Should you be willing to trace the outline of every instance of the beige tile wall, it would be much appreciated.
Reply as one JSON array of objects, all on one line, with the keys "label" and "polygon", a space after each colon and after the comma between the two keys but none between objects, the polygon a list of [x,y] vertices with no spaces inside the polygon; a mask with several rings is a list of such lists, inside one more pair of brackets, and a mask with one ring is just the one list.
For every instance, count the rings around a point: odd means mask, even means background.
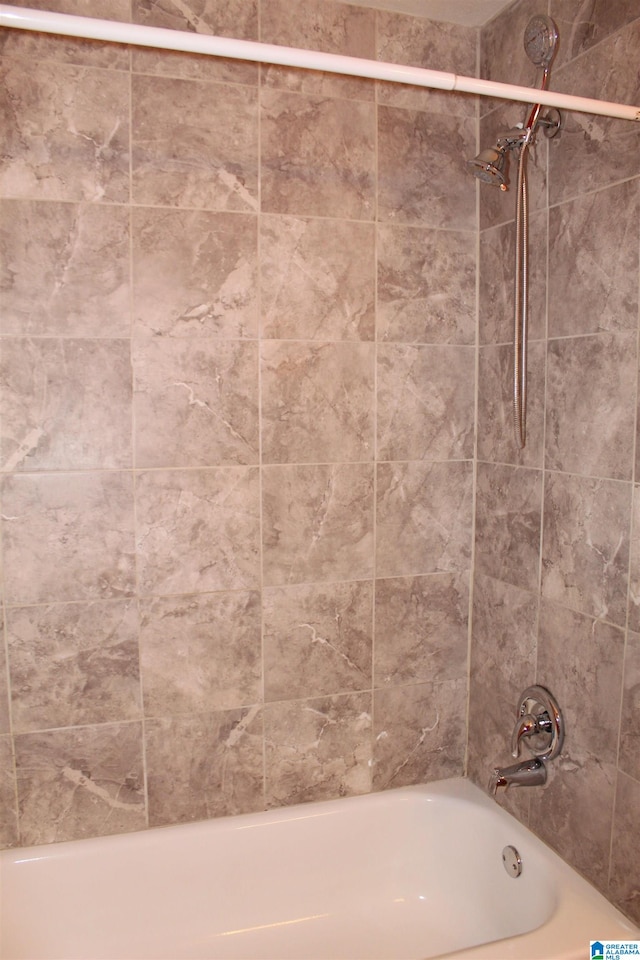
[{"label": "beige tile wall", "polygon": [[[288,69],[7,33],[2,43],[2,440],[2,554],[5,645],[0,646],[0,831],[3,845],[12,845],[124,831],[433,779],[464,772],[474,445],[476,190],[462,168],[475,145],[476,106],[471,98]],[[640,177],[638,131],[621,122],[572,115],[557,142],[539,144],[530,162],[531,242],[529,441],[522,454],[512,444],[509,399],[514,195],[480,189],[476,527],[468,773],[483,785],[492,764],[505,761],[516,697],[534,679],[553,688],[567,713],[568,744],[544,791],[508,795],[506,803],[631,916],[640,919],[637,865],[640,795],[640,546],[636,407]],[[474,73],[475,31],[333,2],[266,0],[183,4],[57,0],[57,9]],[[558,89],[638,103],[639,24],[635,0],[593,6],[586,18],[581,0],[520,0],[481,33],[482,75],[531,85],[536,80],[519,41],[530,14],[548,10],[559,24],[562,39],[552,81]],[[521,107],[484,102],[480,141],[521,118]]]},{"label": "beige tile wall", "polygon": [[[469,774],[484,786],[489,768],[509,760],[508,739],[519,693],[534,680],[551,688],[566,713],[567,736],[563,755],[551,765],[548,786],[509,794],[503,802],[636,921],[640,920],[640,745],[639,488],[637,422],[640,220],[640,131],[627,122],[567,113],[560,138],[538,144],[530,169],[532,191],[532,267],[529,443],[521,454],[511,439],[510,387],[514,195],[481,188],[480,251],[477,516],[469,739]],[[576,0],[520,0],[482,32],[481,61],[484,76],[532,84],[536,75],[519,47],[524,25],[533,13],[548,12],[558,23],[561,40],[552,77],[553,88],[629,103],[639,103],[640,10],[633,0],[588,5]],[[481,121],[482,143],[498,128],[522,120],[522,108],[491,104]]]},{"label": "beige tile wall", "polygon": [[[2,339],[2,558],[5,644],[0,647],[1,840],[9,846],[125,831],[388,787],[464,773],[475,402],[475,186],[462,167],[476,145],[476,104],[469,98],[286,69],[6,32],[1,39]],[[188,29],[476,72],[476,31],[322,0],[272,0],[208,0],[188,5],[169,2],[45,0],[38,6],[180,29]]]}]

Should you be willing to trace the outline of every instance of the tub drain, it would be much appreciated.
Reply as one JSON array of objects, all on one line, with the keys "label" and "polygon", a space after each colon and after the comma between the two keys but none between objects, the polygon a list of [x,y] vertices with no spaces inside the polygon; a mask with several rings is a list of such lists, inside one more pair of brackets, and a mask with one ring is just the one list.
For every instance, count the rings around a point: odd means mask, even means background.
[{"label": "tub drain", "polygon": [[522,861],[518,851],[513,845],[506,845],[502,852],[502,858],[504,867],[509,876],[513,878],[516,878],[520,876],[522,872]]}]

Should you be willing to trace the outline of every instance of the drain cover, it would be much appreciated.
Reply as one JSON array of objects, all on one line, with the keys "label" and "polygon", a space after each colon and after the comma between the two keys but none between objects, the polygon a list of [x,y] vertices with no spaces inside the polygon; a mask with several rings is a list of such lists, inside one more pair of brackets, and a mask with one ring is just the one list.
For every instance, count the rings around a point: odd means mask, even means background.
[{"label": "drain cover", "polygon": [[513,845],[506,845],[502,852],[502,858],[505,869],[509,876],[513,878],[516,878],[520,876],[522,872],[522,861],[518,851]]}]

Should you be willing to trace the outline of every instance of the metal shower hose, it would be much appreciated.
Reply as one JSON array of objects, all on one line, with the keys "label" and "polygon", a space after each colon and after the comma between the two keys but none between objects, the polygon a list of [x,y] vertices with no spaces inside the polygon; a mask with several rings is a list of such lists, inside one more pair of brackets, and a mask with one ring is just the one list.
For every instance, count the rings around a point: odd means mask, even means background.
[{"label": "metal shower hose", "polygon": [[513,381],[513,406],[515,441],[520,448],[524,448],[526,441],[527,364],[528,310],[528,207],[526,165],[529,143],[528,139],[523,142],[519,158],[516,215],[516,249],[514,311],[514,358]]}]

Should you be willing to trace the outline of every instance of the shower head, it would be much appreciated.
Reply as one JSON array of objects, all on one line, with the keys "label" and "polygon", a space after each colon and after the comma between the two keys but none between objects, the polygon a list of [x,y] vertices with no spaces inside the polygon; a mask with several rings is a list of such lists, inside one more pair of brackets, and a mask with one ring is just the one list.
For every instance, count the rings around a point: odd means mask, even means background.
[{"label": "shower head", "polygon": [[547,70],[554,56],[558,39],[558,31],[555,23],[548,15],[540,14],[531,18],[524,32],[524,48],[527,55],[534,64]]},{"label": "shower head", "polygon": [[506,174],[505,170],[506,162],[506,150],[495,147],[483,150],[473,159],[467,161],[467,166],[472,174],[480,180],[498,186],[503,186],[506,182]]},{"label": "shower head", "polygon": [[[543,123],[546,137],[555,135],[560,128],[559,115],[552,118],[550,113],[544,118],[540,118],[541,105],[537,103],[532,108],[526,122],[498,135],[495,146],[481,151],[474,159],[467,161],[467,166],[473,175],[482,181],[498,186],[503,190],[507,190],[507,154],[512,151],[525,157],[528,144],[533,143],[538,125]],[[555,54],[558,38],[558,31],[555,23],[548,15],[540,14],[530,18],[524,33],[524,49],[530,60],[538,67],[543,69],[541,89],[546,90],[549,78],[550,66]]]}]

